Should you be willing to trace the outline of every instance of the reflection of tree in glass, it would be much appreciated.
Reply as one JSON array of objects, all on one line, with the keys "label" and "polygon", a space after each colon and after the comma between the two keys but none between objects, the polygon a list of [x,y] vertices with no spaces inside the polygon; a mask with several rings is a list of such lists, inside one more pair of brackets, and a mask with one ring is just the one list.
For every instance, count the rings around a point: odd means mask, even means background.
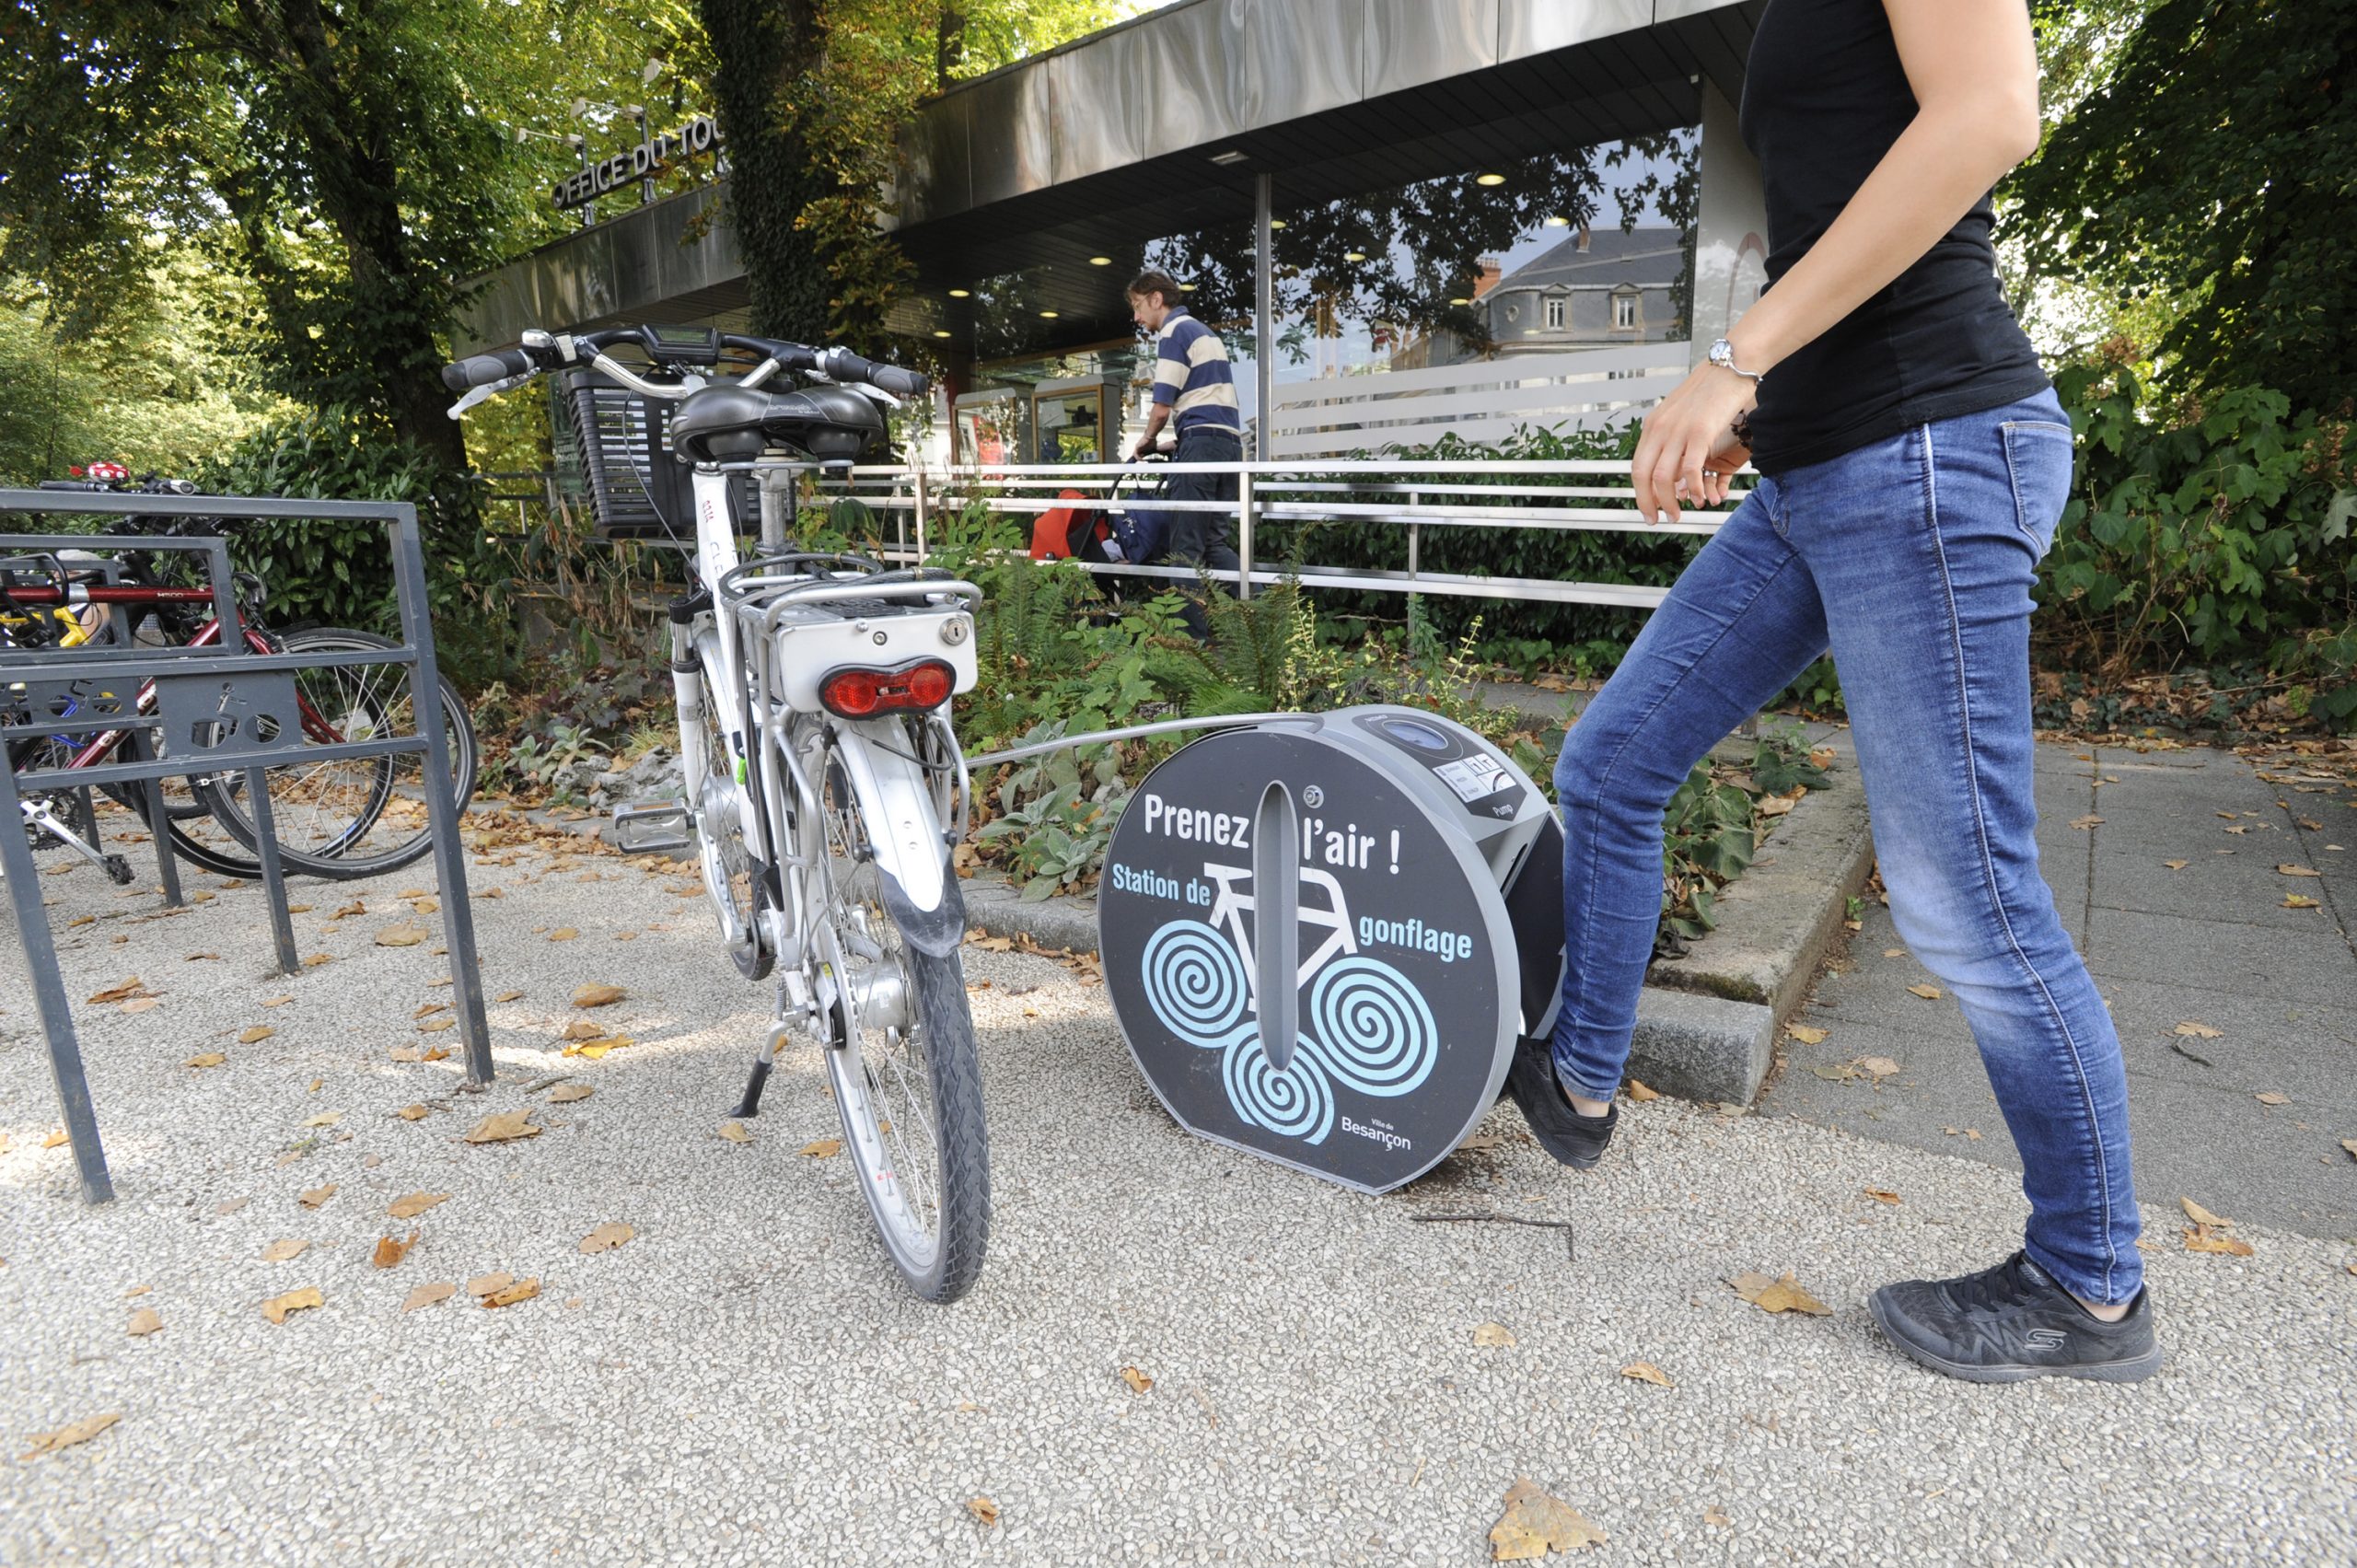
[{"label": "reflection of tree in glass", "polygon": [[[1313,332],[1328,336],[1339,321],[1364,321],[1403,336],[1447,331],[1477,353],[1491,347],[1485,313],[1472,307],[1484,259],[1502,255],[1553,221],[1567,233],[1594,219],[1604,204],[1607,172],[1634,163],[1643,172],[1630,184],[1614,188],[1623,228],[1633,228],[1649,203],[1687,234],[1689,261],[1674,296],[1681,319],[1690,293],[1691,241],[1700,140],[1689,129],[1605,145],[1537,157],[1327,203],[1278,206],[1273,308],[1283,357],[1295,364],[1306,358]],[[1254,295],[1252,224],[1241,219],[1155,242],[1146,252],[1146,263],[1196,286],[1186,301],[1196,317],[1233,336],[1232,350],[1248,345]]]}]

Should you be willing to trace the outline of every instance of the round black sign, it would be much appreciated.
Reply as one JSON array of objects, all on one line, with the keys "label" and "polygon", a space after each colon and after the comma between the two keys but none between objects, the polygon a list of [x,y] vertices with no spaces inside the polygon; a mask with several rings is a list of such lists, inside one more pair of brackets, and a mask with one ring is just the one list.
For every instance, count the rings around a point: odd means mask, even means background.
[{"label": "round black sign", "polygon": [[1364,1191],[1382,1191],[1411,1179],[1442,1159],[1489,1109],[1512,1052],[1517,1012],[1516,956],[1503,901],[1481,859],[1386,769],[1416,770],[1417,761],[1326,738],[1314,720],[1208,736],[1175,754],[1144,781],[1115,830],[1098,894],[1099,932],[1109,992],[1139,1067],[1174,1117],[1193,1132]]}]

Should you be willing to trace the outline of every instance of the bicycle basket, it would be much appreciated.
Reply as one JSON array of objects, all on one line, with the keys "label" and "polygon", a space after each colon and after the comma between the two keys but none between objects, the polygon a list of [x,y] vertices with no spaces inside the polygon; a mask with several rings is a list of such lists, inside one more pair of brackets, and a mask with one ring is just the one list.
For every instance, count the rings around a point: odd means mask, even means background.
[{"label": "bicycle basket", "polygon": [[[671,404],[648,400],[593,370],[575,369],[552,378],[552,420],[559,488],[569,498],[590,507],[594,536],[601,540],[659,540],[691,547],[695,534],[690,470],[673,458],[669,438]],[[751,475],[735,474],[728,482],[732,523],[741,533],[759,514]]]}]

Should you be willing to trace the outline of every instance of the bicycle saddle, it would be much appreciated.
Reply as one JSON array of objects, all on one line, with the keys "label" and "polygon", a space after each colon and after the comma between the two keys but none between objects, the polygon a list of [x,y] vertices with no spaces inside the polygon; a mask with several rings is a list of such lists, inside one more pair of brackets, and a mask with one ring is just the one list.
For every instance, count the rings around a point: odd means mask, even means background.
[{"label": "bicycle saddle", "polygon": [[773,444],[798,450],[822,461],[851,462],[885,436],[882,412],[866,395],[841,387],[819,384],[780,393],[722,383],[699,389],[679,403],[670,419],[673,451],[694,462],[748,461]]}]

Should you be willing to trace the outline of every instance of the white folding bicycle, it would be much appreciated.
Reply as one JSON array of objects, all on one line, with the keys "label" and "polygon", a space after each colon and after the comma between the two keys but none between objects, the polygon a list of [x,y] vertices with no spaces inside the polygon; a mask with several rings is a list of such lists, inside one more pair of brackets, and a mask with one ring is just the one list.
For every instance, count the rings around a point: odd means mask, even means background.
[{"label": "white folding bicycle", "polygon": [[[780,1047],[798,1030],[817,1040],[864,1193],[890,1259],[922,1297],[948,1303],[972,1287],[986,1249],[990,1209],[985,1112],[959,953],[966,917],[949,854],[970,820],[970,784],[947,704],[976,681],[973,616],[981,590],[937,569],[890,570],[867,558],[789,551],[784,518],[791,484],[813,465],[850,463],[886,439],[885,408],[927,389],[923,376],[831,349],[688,328],[646,325],[577,334],[524,333],[522,347],[447,366],[443,379],[462,396],[451,416],[551,369],[586,369],[638,396],[653,460],[691,464],[692,586],[670,606],[671,663],[686,797],[618,811],[614,842],[627,852],[694,848],[727,953],[749,980],[777,973],[776,1013],[735,1115],[753,1116]],[[740,559],[731,493],[735,476],[750,473],[759,490],[762,549]],[[652,362],[634,370],[608,353],[627,343]],[[797,372],[810,382],[773,390],[766,383]],[[750,364],[731,378],[723,363]]]}]

